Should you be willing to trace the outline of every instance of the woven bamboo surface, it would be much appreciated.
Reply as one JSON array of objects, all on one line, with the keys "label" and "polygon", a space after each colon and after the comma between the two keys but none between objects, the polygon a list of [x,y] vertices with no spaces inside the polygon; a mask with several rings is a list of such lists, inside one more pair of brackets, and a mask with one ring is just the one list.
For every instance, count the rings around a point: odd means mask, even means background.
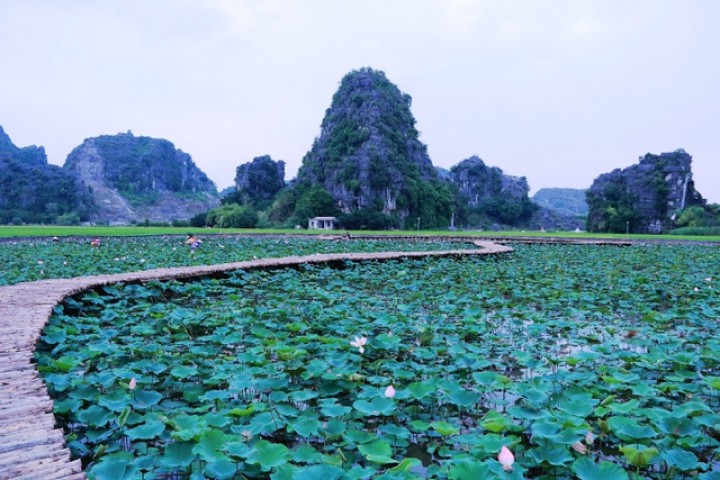
[{"label": "woven bamboo surface", "polygon": [[213,265],[157,269],[123,274],[92,276],[29,282],[0,288],[0,479],[75,480],[85,479],[79,460],[71,460],[69,451],[65,445],[62,429],[56,428],[52,402],[33,362],[33,354],[37,341],[55,306],[68,296],[105,285],[126,282],[141,282],[199,277],[243,269],[273,269],[305,264],[314,264],[350,261],[378,261],[410,258],[484,255],[511,252],[512,248],[491,242],[473,240],[480,249],[421,252],[399,252],[320,254],[248,261]]}]

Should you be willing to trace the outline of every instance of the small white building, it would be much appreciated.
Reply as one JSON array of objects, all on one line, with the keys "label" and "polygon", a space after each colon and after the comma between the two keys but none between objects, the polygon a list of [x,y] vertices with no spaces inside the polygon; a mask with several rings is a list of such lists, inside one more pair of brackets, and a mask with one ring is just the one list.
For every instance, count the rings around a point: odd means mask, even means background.
[{"label": "small white building", "polygon": [[337,217],[316,217],[308,220],[308,229],[313,229],[334,230],[337,223]]}]

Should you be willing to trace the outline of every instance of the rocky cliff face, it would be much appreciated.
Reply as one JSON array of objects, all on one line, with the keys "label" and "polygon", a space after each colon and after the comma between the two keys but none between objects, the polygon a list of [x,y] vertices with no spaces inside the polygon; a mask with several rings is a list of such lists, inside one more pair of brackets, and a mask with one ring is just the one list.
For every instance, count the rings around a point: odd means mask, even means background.
[{"label": "rocky cliff face", "polygon": [[637,164],[600,175],[587,192],[587,201],[589,206],[588,227],[590,231],[610,231],[623,232],[629,229],[632,233],[659,233],[672,224],[677,213],[686,207],[704,203],[702,196],[695,190],[691,169],[692,157],[683,150],[658,155],[646,154]]},{"label": "rocky cliff face", "polygon": [[265,156],[257,157],[250,162],[243,164],[237,167],[235,180],[236,192],[233,194],[238,203],[249,204],[257,208],[262,208],[271,202],[277,194],[285,185],[285,163],[281,160],[274,162],[270,156],[266,155]]},{"label": "rocky cliff face", "polygon": [[43,147],[32,146],[20,148],[14,145],[8,136],[0,126],[0,223],[76,223],[87,218],[92,208],[92,203],[87,190],[78,184],[74,178],[57,166],[48,164],[46,155]]},{"label": "rocky cliff face", "polygon": [[548,209],[566,216],[575,217],[586,217],[588,213],[588,207],[586,199],[586,190],[566,188],[544,188],[537,191],[532,197],[532,201],[541,207]]},{"label": "rocky cliff face", "polygon": [[401,218],[422,216],[427,225],[447,223],[450,215],[450,193],[441,183],[423,144],[419,141],[414,118],[410,110],[411,97],[403,93],[379,71],[365,68],[348,73],[343,79],[322,122],[320,134],[305,157],[296,182],[301,189],[303,185],[321,185],[328,192],[340,211],[350,213],[359,210],[371,210]]},{"label": "rocky cliff face", "polygon": [[471,226],[484,218],[471,219],[474,217],[486,217],[490,221],[507,225],[516,225],[530,218],[534,208],[528,197],[529,187],[526,178],[507,175],[498,167],[488,167],[478,156],[472,156],[451,168],[450,173],[451,180],[459,190],[461,206],[466,206],[469,211],[468,216]]},{"label": "rocky cliff face", "polygon": [[473,206],[478,204],[488,197],[499,196],[520,199],[528,197],[529,187],[527,181],[524,177],[517,177],[504,174],[501,168],[487,166],[479,157],[473,156],[450,168],[450,175],[453,182],[467,199],[469,205]]},{"label": "rocky cliff face", "polygon": [[111,136],[103,136],[87,139],[70,153],[63,167],[90,189],[97,208],[91,219],[97,222],[113,224],[125,224],[147,220],[155,222],[167,222],[187,218],[210,209],[219,203],[215,185],[196,166],[189,155],[175,148],[173,144],[166,140],[134,136],[131,132]]}]

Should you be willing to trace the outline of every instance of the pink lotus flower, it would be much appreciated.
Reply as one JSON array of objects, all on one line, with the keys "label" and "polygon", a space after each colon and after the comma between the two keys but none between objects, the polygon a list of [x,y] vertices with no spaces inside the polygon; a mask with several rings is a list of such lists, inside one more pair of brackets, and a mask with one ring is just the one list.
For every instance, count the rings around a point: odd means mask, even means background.
[{"label": "pink lotus flower", "polygon": [[360,354],[364,353],[364,345],[366,345],[367,341],[367,337],[363,337],[355,336],[351,342],[350,340],[350,345],[357,348],[358,348]]},{"label": "pink lotus flower", "polygon": [[394,385],[390,385],[385,389],[384,394],[386,398],[392,398],[395,396],[396,392],[396,391],[393,386]]},{"label": "pink lotus flower", "polygon": [[571,445],[572,449],[579,453],[583,455],[587,453],[587,446],[583,443],[579,441]]},{"label": "pink lotus flower", "polygon": [[498,461],[502,464],[504,471],[511,471],[515,459],[513,453],[505,446],[503,446],[497,457]]},{"label": "pink lotus flower", "polygon": [[137,382],[135,377],[133,377],[129,382],[128,386],[129,390],[133,390],[136,388]]},{"label": "pink lotus flower", "polygon": [[594,442],[595,438],[595,436],[592,431],[588,431],[585,437],[585,441],[587,444],[591,444]]}]

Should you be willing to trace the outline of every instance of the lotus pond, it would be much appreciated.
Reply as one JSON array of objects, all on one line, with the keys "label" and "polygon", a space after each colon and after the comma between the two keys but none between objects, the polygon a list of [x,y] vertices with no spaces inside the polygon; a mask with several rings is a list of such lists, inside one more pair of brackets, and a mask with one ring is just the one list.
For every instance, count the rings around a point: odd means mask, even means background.
[{"label": "lotus pond", "polygon": [[[90,479],[254,479],[295,480],[328,479],[641,479],[720,479],[720,284],[720,252],[716,246],[605,246],[519,246],[510,256],[434,259],[246,272],[198,281],[116,285],[69,299],[57,308],[38,345],[36,358],[75,456],[83,458]],[[497,457],[504,445],[514,454],[514,463],[503,468]]]},{"label": "lotus pond", "polygon": [[0,285],[5,285],[51,278],[68,278],[77,276],[120,273],[158,268],[235,262],[261,258],[320,253],[432,250],[468,248],[476,248],[471,244],[451,243],[440,239],[430,242],[362,240],[342,241],[324,240],[317,238],[282,236],[225,236],[216,235],[200,237],[204,240],[201,248],[193,249],[184,244],[185,237],[180,236],[150,237],[101,237],[99,247],[91,247],[91,238],[83,237],[64,238],[54,242],[50,239],[18,240],[6,240],[0,243]]}]

